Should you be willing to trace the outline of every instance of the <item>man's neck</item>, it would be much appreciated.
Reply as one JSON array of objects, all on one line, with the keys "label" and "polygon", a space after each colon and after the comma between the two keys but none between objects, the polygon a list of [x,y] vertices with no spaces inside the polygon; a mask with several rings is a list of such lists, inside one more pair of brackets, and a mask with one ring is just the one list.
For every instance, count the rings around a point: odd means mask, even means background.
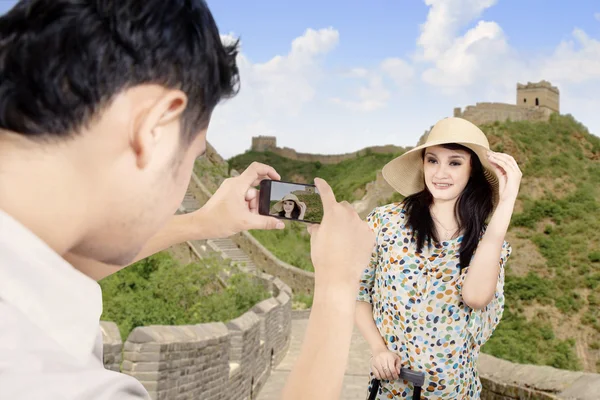
[{"label": "man's neck", "polygon": [[0,209],[9,214],[61,255],[77,244],[85,232],[86,214],[86,201],[81,186],[77,184],[80,175],[73,166],[69,164],[60,152],[41,151],[28,140],[15,140],[14,136],[7,138],[3,132],[0,141]]}]

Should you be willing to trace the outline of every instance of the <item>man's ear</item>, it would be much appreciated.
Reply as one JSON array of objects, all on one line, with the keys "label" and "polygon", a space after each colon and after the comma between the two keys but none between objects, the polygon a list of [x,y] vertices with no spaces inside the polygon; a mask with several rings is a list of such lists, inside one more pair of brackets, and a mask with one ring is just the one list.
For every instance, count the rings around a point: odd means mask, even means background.
[{"label": "man's ear", "polygon": [[[178,122],[187,105],[188,100],[186,95],[182,91],[176,90],[167,90],[157,97],[155,102],[141,112],[137,120],[132,133],[131,144],[136,154],[138,168],[143,168],[148,165],[155,151],[156,146],[168,130],[167,128],[173,124]],[[174,130],[179,134],[179,129]]]}]

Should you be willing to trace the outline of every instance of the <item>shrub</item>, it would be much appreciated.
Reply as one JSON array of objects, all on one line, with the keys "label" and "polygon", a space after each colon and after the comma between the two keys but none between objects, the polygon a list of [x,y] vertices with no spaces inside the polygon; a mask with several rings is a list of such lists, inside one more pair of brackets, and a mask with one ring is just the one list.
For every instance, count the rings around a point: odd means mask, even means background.
[{"label": "shrub", "polygon": [[223,288],[218,282],[218,274],[225,266],[217,259],[207,259],[200,262],[180,266],[167,252],[161,252],[138,262],[100,281],[103,294],[103,313],[101,319],[115,322],[118,325],[123,341],[136,326],[193,324],[217,321],[227,321],[238,317],[257,303],[269,297],[270,293],[248,275],[233,271],[227,288]]}]

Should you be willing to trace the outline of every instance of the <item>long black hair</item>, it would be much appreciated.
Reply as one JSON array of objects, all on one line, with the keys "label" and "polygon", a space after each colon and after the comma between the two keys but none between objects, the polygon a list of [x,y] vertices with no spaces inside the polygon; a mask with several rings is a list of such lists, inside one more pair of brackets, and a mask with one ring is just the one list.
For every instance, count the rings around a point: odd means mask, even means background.
[{"label": "long black hair", "polygon": [[[445,144],[441,147],[452,150],[463,150],[471,153],[471,164],[472,170],[470,179],[457,201],[454,210],[459,232],[464,230],[464,234],[459,251],[459,261],[461,270],[469,266],[470,260],[478,245],[480,236],[483,231],[485,223],[493,209],[493,192],[492,187],[485,177],[483,167],[477,155],[470,148],[457,144]],[[424,191],[406,197],[403,201],[408,219],[408,224],[412,229],[416,238],[418,251],[421,253],[426,240],[430,246],[432,241],[439,242],[435,229],[433,219],[430,212],[430,207],[433,202],[433,197],[425,184]],[[424,159],[425,148],[421,154]]]},{"label": "long black hair", "polygon": [[[294,219],[298,219],[300,215],[300,208],[296,202],[294,200],[294,209],[292,210],[291,217]],[[284,217],[285,215],[285,210],[282,209],[282,211],[280,211],[278,215]]]}]

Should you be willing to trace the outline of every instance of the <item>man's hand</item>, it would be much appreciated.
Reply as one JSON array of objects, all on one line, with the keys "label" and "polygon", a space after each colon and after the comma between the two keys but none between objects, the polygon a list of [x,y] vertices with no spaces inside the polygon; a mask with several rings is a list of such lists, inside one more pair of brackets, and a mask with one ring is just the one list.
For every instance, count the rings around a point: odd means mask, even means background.
[{"label": "man's hand", "polygon": [[315,271],[315,285],[313,305],[300,355],[288,378],[281,399],[286,400],[328,400],[340,398],[343,378],[347,363],[353,329],[356,300],[361,273],[368,264],[375,241],[375,235],[365,222],[361,220],[355,210],[346,202],[338,203],[330,186],[322,179],[314,179],[323,203],[324,215],[321,224],[308,226],[311,237],[311,254]]},{"label": "man's hand", "polygon": [[332,285],[336,286],[343,285],[349,285],[353,290],[358,283],[362,272],[369,262],[375,239],[375,235],[365,221],[361,220],[357,213],[347,201],[338,203],[331,188],[324,180],[317,178],[315,182],[322,200],[324,213],[321,225],[312,225],[308,228],[311,235],[311,256],[315,270],[315,281],[318,286]]},{"label": "man's hand", "polygon": [[210,229],[211,238],[224,238],[245,230],[256,229],[268,230],[273,229],[285,229],[285,223],[273,217],[263,216],[258,213],[259,192],[254,187],[259,185],[261,181],[265,179],[280,180],[280,175],[271,167],[254,161],[240,176],[226,179],[205,205],[199,210],[194,213],[195,219],[202,224],[198,229]]}]

